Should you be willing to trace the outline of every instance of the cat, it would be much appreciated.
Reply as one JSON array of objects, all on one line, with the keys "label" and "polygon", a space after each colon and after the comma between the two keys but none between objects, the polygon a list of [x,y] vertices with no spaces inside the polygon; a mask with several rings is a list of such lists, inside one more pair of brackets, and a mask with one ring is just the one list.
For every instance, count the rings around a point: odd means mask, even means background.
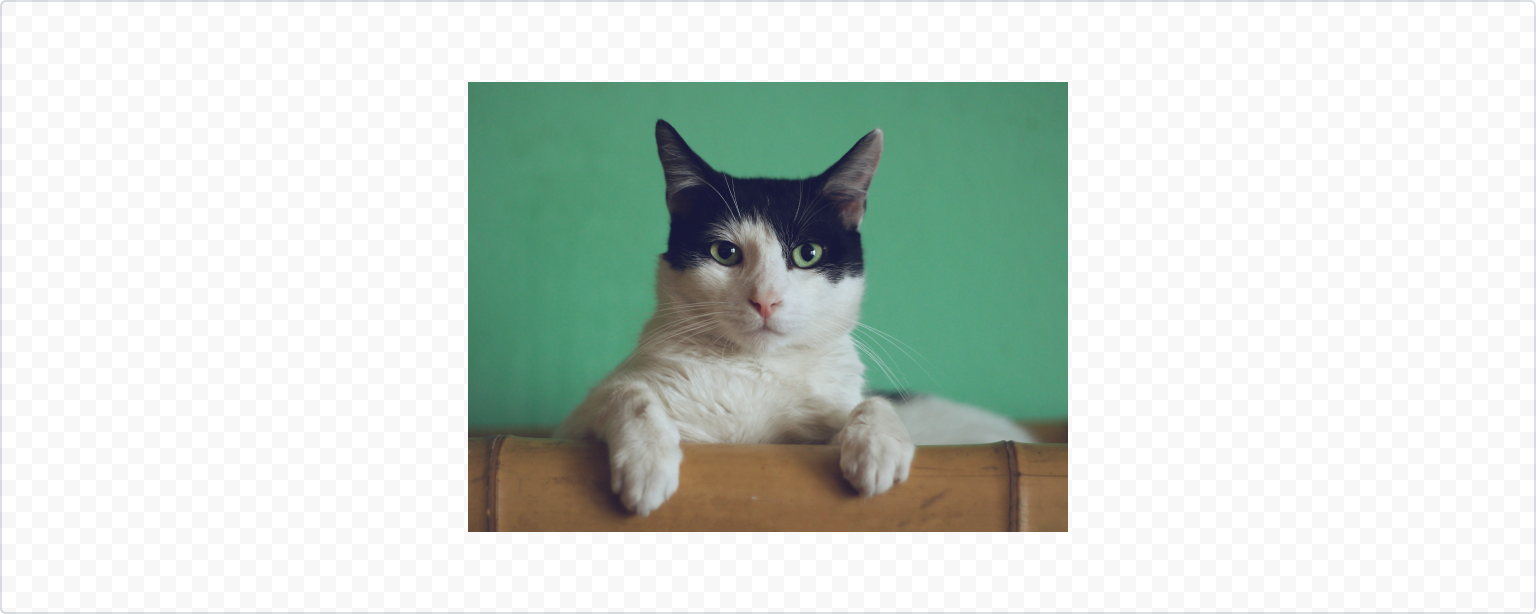
[{"label": "cat", "polygon": [[[883,151],[884,132],[873,129],[821,175],[801,180],[741,178],[716,171],[694,152],[670,124],[658,119],[654,133],[666,184],[665,199],[671,222],[666,251],[659,257],[656,275],[657,306],[632,354],[595,387],[555,431],[554,437],[600,439],[609,444],[612,488],[628,510],[645,517],[678,490],[682,443],[793,443],[838,445],[842,476],[863,496],[879,495],[908,478],[916,444],[1031,440],[1025,432],[999,416],[934,397],[866,395],[863,365],[851,334],[857,324],[865,283],[860,227],[866,208],[866,196]],[[907,426],[919,427],[916,439]]]}]

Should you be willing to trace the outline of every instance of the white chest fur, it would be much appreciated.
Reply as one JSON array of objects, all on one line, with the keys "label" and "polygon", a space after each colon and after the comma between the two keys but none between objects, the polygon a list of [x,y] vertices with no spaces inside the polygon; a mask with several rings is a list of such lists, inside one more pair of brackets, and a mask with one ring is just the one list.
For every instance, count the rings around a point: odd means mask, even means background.
[{"label": "white chest fur", "polygon": [[[682,344],[655,349],[636,356],[597,386],[573,416],[596,416],[611,390],[639,385],[650,391],[660,403],[658,408],[676,423],[681,441],[703,443],[825,443],[846,423],[848,413],[862,400],[863,366],[850,339],[844,338],[811,347],[788,347],[767,355],[732,354],[713,347]],[[569,426],[589,421],[567,420]],[[579,436],[585,432],[567,432]]]}]

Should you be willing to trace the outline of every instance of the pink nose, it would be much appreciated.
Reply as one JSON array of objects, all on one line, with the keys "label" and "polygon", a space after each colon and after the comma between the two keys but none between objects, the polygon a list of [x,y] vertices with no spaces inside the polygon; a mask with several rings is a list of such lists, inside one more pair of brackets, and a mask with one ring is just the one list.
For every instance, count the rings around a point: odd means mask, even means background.
[{"label": "pink nose", "polygon": [[759,295],[749,299],[749,301],[765,321],[769,319],[775,309],[782,305],[782,300],[775,296],[767,296]]}]

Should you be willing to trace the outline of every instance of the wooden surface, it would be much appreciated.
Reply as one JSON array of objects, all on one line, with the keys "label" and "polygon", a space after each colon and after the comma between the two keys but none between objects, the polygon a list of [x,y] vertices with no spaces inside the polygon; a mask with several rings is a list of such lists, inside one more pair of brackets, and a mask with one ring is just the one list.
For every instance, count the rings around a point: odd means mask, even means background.
[{"label": "wooden surface", "polygon": [[488,463],[491,438],[471,438],[469,442],[468,463],[468,482],[469,486],[468,497],[468,531],[473,532],[488,531],[488,519],[487,515],[488,495],[487,480],[489,469]]},{"label": "wooden surface", "polygon": [[[1064,420],[1023,420],[1017,422],[1039,443],[1068,443],[1068,422]],[[525,425],[519,426],[489,427],[469,430],[469,437],[490,437],[507,434],[531,438],[549,438],[555,429],[555,425]]]},{"label": "wooden surface", "polygon": [[1025,531],[1068,531],[1068,457],[1065,445],[1018,444],[1009,442],[1014,448],[1016,475],[1015,493],[1018,499],[1018,519],[1014,530]]},{"label": "wooden surface", "polygon": [[834,446],[684,444],[679,491],[646,519],[627,513],[610,489],[607,447],[600,442],[528,438],[504,435],[469,439],[469,531],[1067,531],[1067,446],[1058,444],[1021,444],[1010,442],[983,445],[918,447],[909,480],[876,497],[862,498],[842,479]]}]

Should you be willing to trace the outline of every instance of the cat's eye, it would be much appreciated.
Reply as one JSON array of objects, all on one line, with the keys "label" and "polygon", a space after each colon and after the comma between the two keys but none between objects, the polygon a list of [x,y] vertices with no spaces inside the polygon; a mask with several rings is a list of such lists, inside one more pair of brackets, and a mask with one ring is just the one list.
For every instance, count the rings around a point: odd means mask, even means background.
[{"label": "cat's eye", "polygon": [[717,241],[710,245],[710,253],[716,261],[724,265],[729,266],[734,265],[740,262],[742,256],[741,251],[735,244],[727,241]]},{"label": "cat's eye", "polygon": [[795,248],[792,253],[794,263],[801,268],[808,268],[820,261],[824,253],[824,248],[818,244],[814,243],[806,243]]}]

